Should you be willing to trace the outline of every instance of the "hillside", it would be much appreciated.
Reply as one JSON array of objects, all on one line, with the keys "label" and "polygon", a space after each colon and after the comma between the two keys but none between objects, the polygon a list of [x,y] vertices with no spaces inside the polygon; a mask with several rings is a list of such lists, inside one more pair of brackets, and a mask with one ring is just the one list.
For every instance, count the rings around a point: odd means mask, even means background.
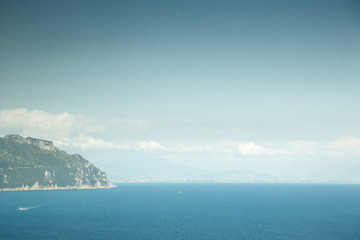
[{"label": "hillside", "polygon": [[33,190],[70,189],[107,188],[114,187],[107,178],[105,172],[103,172],[81,156],[77,154],[71,155],[55,147],[51,141],[43,140],[29,137],[25,138],[17,135],[8,135],[0,139],[0,191]]}]

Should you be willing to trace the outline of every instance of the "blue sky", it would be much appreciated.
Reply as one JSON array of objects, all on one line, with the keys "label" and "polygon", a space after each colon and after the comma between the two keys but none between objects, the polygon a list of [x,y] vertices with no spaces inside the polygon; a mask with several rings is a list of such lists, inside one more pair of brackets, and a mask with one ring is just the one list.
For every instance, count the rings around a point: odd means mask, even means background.
[{"label": "blue sky", "polygon": [[14,133],[51,139],[66,150],[80,153],[105,169],[110,168],[102,157],[117,163],[120,170],[123,158],[129,158],[138,167],[144,159],[159,159],[200,169],[245,170],[279,175],[309,176],[322,174],[329,178],[357,167],[360,163],[360,112],[357,107],[360,103],[360,4],[356,1],[0,1],[0,134]]}]

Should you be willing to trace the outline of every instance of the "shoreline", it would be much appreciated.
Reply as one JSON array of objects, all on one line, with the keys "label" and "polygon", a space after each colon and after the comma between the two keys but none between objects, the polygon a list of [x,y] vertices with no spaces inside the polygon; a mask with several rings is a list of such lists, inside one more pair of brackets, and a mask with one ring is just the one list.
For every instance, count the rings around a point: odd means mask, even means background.
[{"label": "shoreline", "polygon": [[246,181],[242,181],[220,180],[184,180],[178,179],[170,180],[148,179],[135,179],[133,180],[118,180],[114,181],[113,180],[114,184],[135,183],[230,183],[237,184],[235,183],[244,184],[360,184],[360,181],[314,181],[316,180],[310,181],[312,180],[306,181],[300,181],[302,180],[296,181],[297,180],[291,181],[250,181],[252,180]]},{"label": "shoreline", "polygon": [[27,191],[42,191],[61,190],[78,190],[97,189],[108,189],[115,188],[118,186],[114,184],[111,184],[107,186],[91,186],[87,185],[79,186],[72,186],[60,187],[56,186],[40,187],[34,187],[26,186],[14,188],[0,188],[0,192],[8,192]]}]

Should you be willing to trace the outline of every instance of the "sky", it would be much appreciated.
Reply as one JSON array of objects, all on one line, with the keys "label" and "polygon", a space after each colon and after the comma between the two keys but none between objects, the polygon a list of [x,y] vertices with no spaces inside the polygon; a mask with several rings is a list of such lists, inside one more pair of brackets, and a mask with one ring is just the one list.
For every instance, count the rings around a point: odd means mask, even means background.
[{"label": "sky", "polygon": [[285,176],[336,180],[346,176],[360,181],[360,54],[360,5],[358,1],[283,1],[279,0],[235,1],[187,1],[157,0],[101,1],[97,0],[53,1],[0,0],[0,135],[16,134],[53,140],[56,146],[71,153],[79,153],[107,172],[111,178],[120,178],[124,175],[134,176],[137,169],[145,169],[136,176],[153,174],[156,169],[172,167],[175,176],[190,168],[209,172],[226,171],[247,171],[281,177]]}]

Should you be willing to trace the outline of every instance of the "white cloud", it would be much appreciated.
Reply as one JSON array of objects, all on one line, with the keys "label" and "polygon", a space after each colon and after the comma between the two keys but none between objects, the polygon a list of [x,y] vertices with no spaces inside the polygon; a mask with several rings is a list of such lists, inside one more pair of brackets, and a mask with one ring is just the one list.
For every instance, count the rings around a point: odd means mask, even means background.
[{"label": "white cloud", "polygon": [[356,137],[352,136],[344,136],[337,139],[329,144],[328,145],[329,148],[333,148],[341,150],[360,150],[360,139]]},{"label": "white cloud", "polygon": [[252,142],[249,142],[245,143],[239,143],[237,146],[239,152],[243,155],[258,155],[265,154],[266,152],[265,148],[259,145],[257,145]]},{"label": "white cloud", "polygon": [[97,139],[93,137],[89,136],[85,136],[84,134],[81,134],[77,137],[75,137],[71,139],[71,144],[73,147],[85,149],[110,149],[115,147],[115,144],[112,142],[105,141],[101,139]]},{"label": "white cloud", "polygon": [[212,147],[208,145],[191,145],[183,143],[181,143],[169,149],[169,151],[176,152],[184,152],[182,153],[189,152],[197,152],[199,153],[210,152],[214,151],[213,147]]},{"label": "white cloud", "polygon": [[120,150],[128,150],[137,149],[138,144],[130,143],[119,143],[121,144],[116,144],[115,147],[115,149]]},{"label": "white cloud", "polygon": [[117,144],[113,142],[104,140],[99,138],[95,138],[91,136],[87,136],[83,134],[79,134],[78,136],[60,141],[54,141],[54,144],[58,147],[69,147],[85,149],[109,150],[130,151],[156,152],[163,151],[167,151],[167,148],[163,146],[159,143],[154,141],[127,142],[119,143]]},{"label": "white cloud", "polygon": [[357,157],[360,153],[360,139],[356,137],[352,136],[343,136],[331,142],[327,145],[324,148],[325,153],[328,155],[336,157],[342,157],[352,155],[356,155]]},{"label": "white cloud", "polygon": [[29,111],[23,108],[19,108],[21,109],[7,110],[0,111],[0,129],[5,132],[6,131],[11,131],[18,132],[24,136],[31,136],[43,138],[56,138],[61,139],[69,137],[72,131],[76,125],[77,120],[76,116],[70,114],[66,112],[59,114],[53,114],[38,110]]},{"label": "white cloud", "polygon": [[289,150],[278,148],[279,147],[275,144],[271,143],[266,143],[266,148],[262,145],[256,144],[252,142],[248,142],[232,140],[220,140],[218,143],[221,148],[216,150],[219,150],[225,153],[231,151],[232,148],[234,152],[239,152],[243,155],[275,155],[281,155],[290,154]]},{"label": "white cloud", "polygon": [[318,144],[314,141],[310,140],[295,140],[287,143],[287,144],[290,148],[290,150],[292,153],[299,154],[303,154],[314,155],[316,151],[317,145]]},{"label": "white cloud", "polygon": [[166,150],[166,148],[160,144],[154,141],[141,141],[139,144],[139,148],[144,151],[151,151],[149,152],[156,151],[162,151]]},{"label": "white cloud", "polygon": [[129,119],[93,119],[80,115],[74,115],[66,112],[55,114],[39,110],[30,110],[23,108],[16,109],[4,110],[0,111],[0,132],[6,134],[19,134],[25,137],[31,136],[32,137],[51,140],[60,147],[66,146],[70,146],[82,148],[112,148],[116,146],[113,142],[106,141],[94,136],[104,133],[109,134],[110,129],[113,136],[114,131],[120,132],[125,129],[127,131],[135,130],[146,127],[147,123],[145,121]]},{"label": "white cloud", "polygon": [[[125,131],[131,138],[133,131],[142,130],[148,127],[148,123],[142,120],[126,119],[92,119],[85,116],[71,114],[67,112],[55,114],[39,110],[30,110],[23,108],[0,111],[0,134],[19,134],[25,137],[29,136],[33,137],[46,139],[54,141],[55,145],[61,148],[66,147],[86,149],[111,149],[121,151],[135,151],[150,152],[158,154],[177,153],[205,153],[220,156],[234,156],[238,153],[249,156],[272,155],[282,155],[291,154],[298,155],[337,156],[360,155],[360,139],[354,136],[343,136],[327,144],[318,145],[315,141],[309,140],[295,140],[284,144],[270,143],[264,143],[260,144],[249,141],[221,140],[213,144],[188,144],[184,142],[170,146],[167,146],[154,140],[148,141],[142,141],[142,139],[133,139],[129,142],[126,138],[126,134],[122,135]],[[122,136],[122,139],[113,139],[117,136]]]}]

